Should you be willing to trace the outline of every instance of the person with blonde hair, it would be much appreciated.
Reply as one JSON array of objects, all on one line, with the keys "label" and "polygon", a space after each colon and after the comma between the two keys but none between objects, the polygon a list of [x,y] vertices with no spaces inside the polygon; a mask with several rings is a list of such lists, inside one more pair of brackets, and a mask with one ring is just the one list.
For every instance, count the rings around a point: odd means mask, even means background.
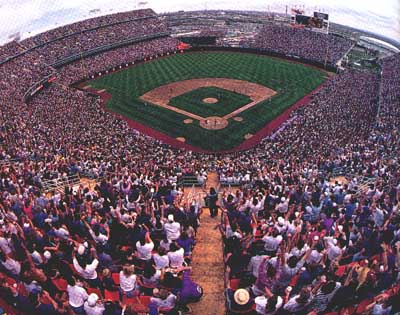
[{"label": "person with blonde hair", "polygon": [[137,288],[137,277],[134,273],[134,265],[125,265],[119,274],[120,286],[120,291],[121,295],[125,295],[128,297],[132,297],[135,295]]}]

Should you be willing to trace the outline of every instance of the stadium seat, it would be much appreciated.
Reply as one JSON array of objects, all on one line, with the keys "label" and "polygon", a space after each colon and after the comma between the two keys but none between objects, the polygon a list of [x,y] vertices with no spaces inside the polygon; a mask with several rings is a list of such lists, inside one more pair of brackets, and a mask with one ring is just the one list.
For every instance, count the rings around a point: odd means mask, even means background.
[{"label": "stadium seat", "polygon": [[109,300],[115,302],[120,301],[120,296],[118,291],[111,291],[105,290],[104,297],[105,300]]}]

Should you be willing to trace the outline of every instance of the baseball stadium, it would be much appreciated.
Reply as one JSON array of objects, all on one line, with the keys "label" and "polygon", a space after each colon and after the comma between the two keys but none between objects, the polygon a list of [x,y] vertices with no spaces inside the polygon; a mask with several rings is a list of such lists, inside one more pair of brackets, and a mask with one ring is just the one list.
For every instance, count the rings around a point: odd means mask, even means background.
[{"label": "baseball stadium", "polygon": [[400,315],[400,164],[400,7],[395,0],[332,3],[310,0],[299,3],[262,2],[169,3],[91,1],[0,0],[0,123],[0,315],[364,315]]}]

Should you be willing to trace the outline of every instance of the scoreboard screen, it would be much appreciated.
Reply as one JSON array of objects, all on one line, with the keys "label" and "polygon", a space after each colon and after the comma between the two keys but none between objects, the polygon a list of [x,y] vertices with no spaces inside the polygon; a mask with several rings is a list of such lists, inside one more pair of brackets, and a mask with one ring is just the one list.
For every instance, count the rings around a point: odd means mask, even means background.
[{"label": "scoreboard screen", "polygon": [[305,27],[316,28],[323,28],[324,26],[324,20],[318,17],[315,17],[297,14],[295,18],[296,24],[304,25]]}]

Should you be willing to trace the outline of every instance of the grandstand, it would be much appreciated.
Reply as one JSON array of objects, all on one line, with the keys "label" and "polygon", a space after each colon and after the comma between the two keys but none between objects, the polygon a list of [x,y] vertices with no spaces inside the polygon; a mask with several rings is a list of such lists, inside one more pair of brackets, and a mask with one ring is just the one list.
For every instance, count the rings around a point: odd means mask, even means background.
[{"label": "grandstand", "polygon": [[66,25],[0,47],[0,175],[0,314],[108,315],[239,314],[258,315],[271,314],[400,314],[400,164],[400,53],[376,40],[366,43],[361,30],[358,37],[333,24],[327,32],[294,25],[286,16],[251,12],[195,11],[159,15],[147,8],[97,17]]}]

